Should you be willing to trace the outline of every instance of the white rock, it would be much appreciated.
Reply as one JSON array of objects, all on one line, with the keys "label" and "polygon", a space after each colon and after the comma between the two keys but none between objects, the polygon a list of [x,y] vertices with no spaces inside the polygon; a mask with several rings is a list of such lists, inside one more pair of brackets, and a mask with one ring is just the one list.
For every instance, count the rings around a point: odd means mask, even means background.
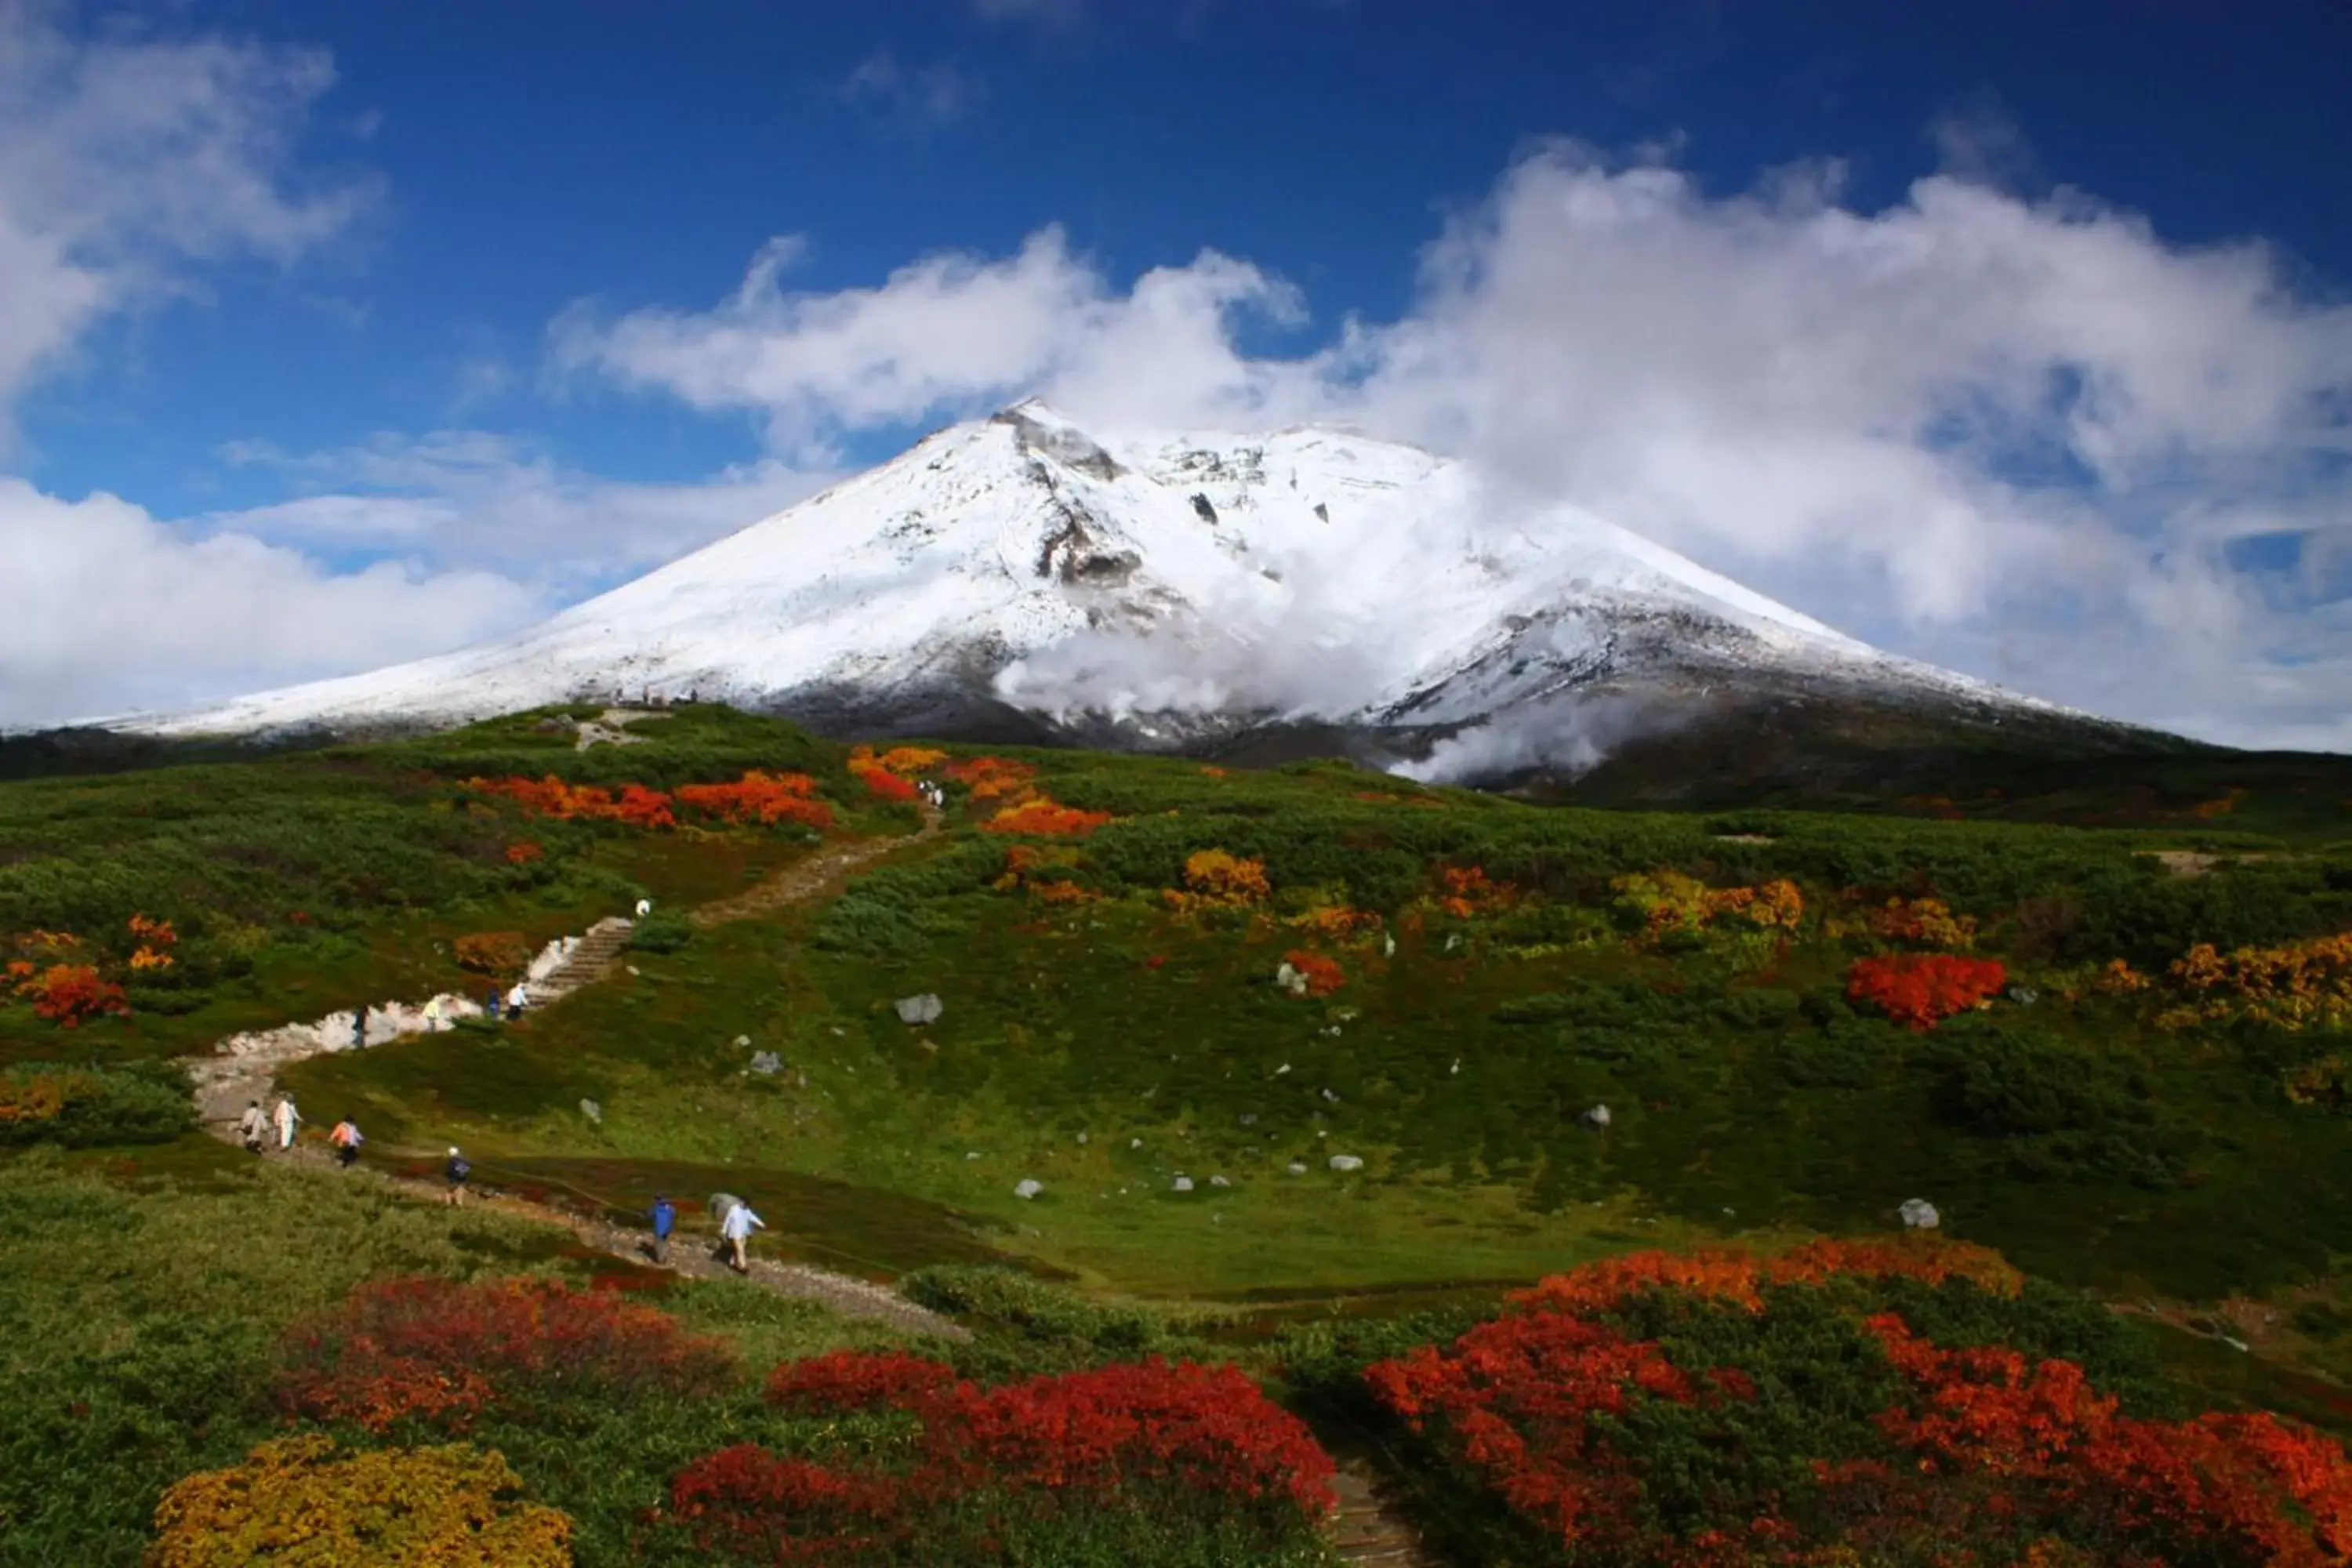
[{"label": "white rock", "polygon": [[1024,1179],[1016,1184],[1014,1190],[1015,1195],[1024,1200],[1033,1199],[1042,1192],[1042,1184],[1034,1179]]},{"label": "white rock", "polygon": [[1939,1227],[1940,1216],[1936,1205],[1923,1199],[1913,1198],[1900,1205],[1898,1215],[1903,1224],[1909,1228],[1930,1229]]},{"label": "white rock", "polygon": [[1297,1176],[1306,1174],[1308,1168],[1305,1163],[1295,1161],[1288,1163],[1286,1168],[1288,1174]]},{"label": "white rock", "polygon": [[1233,1184],[1228,1178],[1221,1174],[1214,1174],[1210,1179],[1210,1184],[1213,1187],[1221,1188],[1228,1188]]},{"label": "white rock", "polygon": [[968,1152],[965,1157],[968,1162],[980,1160],[982,1156],[980,1152]]},{"label": "white rock", "polygon": [[1194,1184],[1189,1176],[1180,1174],[1175,1177],[1171,1184],[1172,1190],[1178,1193],[1189,1193],[1194,1190]]},{"label": "white rock", "polygon": [[740,1035],[732,1041],[736,1048],[748,1048],[751,1043],[751,1037],[747,1035]]},{"label": "white rock", "polygon": [[579,1110],[593,1122],[601,1122],[601,1106],[595,1100],[583,1098],[579,1103]]},{"label": "white rock", "polygon": [[1085,1131],[1080,1131],[1076,1136],[1076,1142],[1082,1146],[1089,1143],[1089,1134]]},{"label": "white rock", "polygon": [[1330,1169],[1339,1172],[1351,1172],[1362,1169],[1364,1162],[1359,1157],[1348,1154],[1336,1154],[1329,1157],[1328,1163]]},{"label": "white rock", "polygon": [[1585,1110],[1580,1119],[1584,1125],[1598,1130],[1606,1129],[1612,1124],[1612,1117],[1609,1107],[1605,1104],[1597,1104]]},{"label": "white rock", "polygon": [[912,1026],[927,1025],[935,1022],[942,1016],[943,1005],[936,994],[924,994],[896,999],[893,1005],[898,1016],[903,1023]]}]

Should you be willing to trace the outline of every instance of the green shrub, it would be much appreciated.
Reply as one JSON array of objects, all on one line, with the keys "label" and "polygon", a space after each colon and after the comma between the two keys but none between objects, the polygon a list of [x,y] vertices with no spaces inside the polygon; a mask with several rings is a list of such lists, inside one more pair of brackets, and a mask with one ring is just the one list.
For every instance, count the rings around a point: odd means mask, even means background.
[{"label": "green shrub", "polygon": [[171,1063],[134,1063],[107,1068],[26,1064],[0,1068],[0,1145],[47,1142],[68,1148],[172,1142],[197,1126],[192,1087],[184,1070]]},{"label": "green shrub", "polygon": [[631,948],[650,953],[664,954],[679,952],[692,941],[694,933],[692,922],[683,914],[666,910],[656,911],[638,921],[631,931],[628,944]]}]

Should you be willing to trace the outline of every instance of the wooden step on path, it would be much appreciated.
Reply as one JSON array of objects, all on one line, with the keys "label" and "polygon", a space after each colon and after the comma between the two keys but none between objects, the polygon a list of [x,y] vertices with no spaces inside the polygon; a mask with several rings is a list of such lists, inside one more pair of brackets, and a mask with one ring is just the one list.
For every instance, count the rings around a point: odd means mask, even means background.
[{"label": "wooden step on path", "polygon": [[1341,1562],[1378,1568],[1442,1568],[1441,1563],[1423,1547],[1417,1534],[1381,1496],[1379,1484],[1369,1469],[1359,1461],[1343,1461],[1331,1484],[1340,1505],[1333,1525],[1335,1545]]},{"label": "wooden step on path", "polygon": [[604,977],[617,965],[633,932],[634,921],[622,917],[608,917],[591,926],[563,962],[541,979],[529,984],[531,1005],[543,1005]]}]

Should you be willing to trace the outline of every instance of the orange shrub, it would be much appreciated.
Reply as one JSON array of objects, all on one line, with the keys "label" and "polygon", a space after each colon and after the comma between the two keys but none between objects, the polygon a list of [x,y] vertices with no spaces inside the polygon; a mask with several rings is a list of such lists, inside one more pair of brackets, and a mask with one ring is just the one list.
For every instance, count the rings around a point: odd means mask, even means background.
[{"label": "orange shrub", "polygon": [[1354,936],[1380,931],[1384,922],[1379,914],[1343,905],[1318,907],[1292,918],[1286,923],[1333,941],[1342,941]]},{"label": "orange shrub", "polygon": [[911,779],[936,769],[948,761],[947,753],[941,751],[917,747],[897,747],[877,755],[870,746],[860,745],[854,749],[847,763],[852,771],[866,768],[878,769],[902,778]]},{"label": "orange shrub", "polygon": [[1013,801],[1026,792],[1037,774],[1034,766],[990,755],[948,763],[944,770],[948,779],[966,786],[974,804],[991,801]]},{"label": "orange shrub", "polygon": [[509,845],[504,851],[505,858],[510,865],[521,866],[537,862],[545,857],[543,847],[536,842],[524,840]]},{"label": "orange shrub", "polygon": [[468,1568],[570,1568],[572,1521],[559,1510],[517,1500],[521,1482],[499,1454],[463,1446],[344,1452],[324,1436],[307,1435],[261,1444],[236,1468],[191,1474],[165,1491],[154,1512],[156,1537],[144,1560],[150,1568],[228,1568],[266,1562],[331,1563],[339,1568],[409,1568],[421,1563]]},{"label": "orange shrub", "polygon": [[127,923],[129,931],[142,946],[160,949],[175,945],[178,938],[174,926],[169,920],[152,920],[142,913],[135,913]]},{"label": "orange shrub", "polygon": [[634,784],[622,785],[618,794],[599,786],[572,786],[551,774],[536,781],[516,777],[499,780],[470,778],[462,786],[476,793],[512,800],[529,815],[568,820],[596,820],[615,821],[644,828],[666,828],[675,826],[671,795]]},{"label": "orange shrub", "polygon": [[808,774],[793,773],[772,774],[753,769],[733,784],[691,784],[680,786],[675,794],[680,805],[732,822],[755,821],[768,826],[789,821],[824,832],[834,825],[831,806],[816,798],[817,782]]},{"label": "orange shrub", "polygon": [[128,962],[131,969],[136,972],[159,971],[172,967],[175,961],[171,954],[158,952],[142,943],[133,953]]},{"label": "orange shrub", "polygon": [[1084,837],[1114,820],[1112,814],[1085,811],[1069,807],[1041,795],[1000,812],[982,825],[984,831],[1002,834],[1060,837]]},{"label": "orange shrub", "polygon": [[1517,890],[1511,884],[1491,880],[1482,867],[1442,868],[1439,873],[1441,889],[1440,907],[1454,918],[1466,920],[1488,910],[1505,908],[1516,900]]}]

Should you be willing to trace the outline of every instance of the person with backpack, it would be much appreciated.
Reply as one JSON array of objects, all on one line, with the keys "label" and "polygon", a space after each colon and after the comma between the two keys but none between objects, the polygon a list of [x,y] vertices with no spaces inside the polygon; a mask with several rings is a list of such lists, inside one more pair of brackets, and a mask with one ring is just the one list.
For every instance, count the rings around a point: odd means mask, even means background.
[{"label": "person with backpack", "polygon": [[487,991],[485,1005],[486,1015],[490,1021],[495,1022],[499,1020],[501,1014],[502,992],[493,984]]},{"label": "person with backpack", "polygon": [[360,1146],[364,1141],[352,1118],[346,1116],[338,1122],[330,1134],[330,1141],[336,1150],[340,1168],[348,1169],[358,1160]]},{"label": "person with backpack", "polygon": [[676,1208],[666,1194],[657,1194],[650,1214],[653,1239],[651,1253],[655,1264],[667,1266],[669,1240],[676,1225]]},{"label": "person with backpack", "polygon": [[445,1170],[446,1187],[444,1203],[453,1207],[463,1205],[466,1183],[469,1178],[472,1167],[457,1146],[450,1146]]},{"label": "person with backpack", "polygon": [[239,1119],[237,1128],[243,1145],[248,1152],[257,1155],[262,1152],[268,1127],[268,1120],[257,1100],[249,1102],[248,1107]]},{"label": "person with backpack", "polygon": [[364,1002],[356,1006],[353,1018],[352,1044],[353,1048],[363,1048],[366,1044],[366,1028],[369,1008]]}]

